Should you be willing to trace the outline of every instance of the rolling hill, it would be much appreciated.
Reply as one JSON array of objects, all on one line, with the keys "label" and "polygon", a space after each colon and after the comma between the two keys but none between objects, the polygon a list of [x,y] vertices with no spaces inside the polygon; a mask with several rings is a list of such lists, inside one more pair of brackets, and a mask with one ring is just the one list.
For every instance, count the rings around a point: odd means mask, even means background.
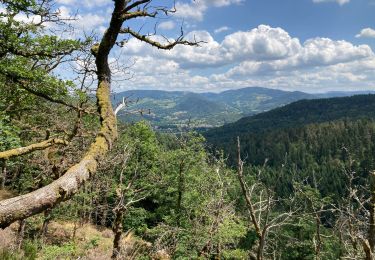
[{"label": "rolling hill", "polygon": [[[164,129],[172,129],[189,125],[193,128],[211,128],[233,122],[245,116],[251,115],[266,111],[302,99],[310,99],[317,96],[301,92],[292,92],[256,87],[225,91],[220,93],[196,93],[190,92],[147,90],[134,90],[117,93],[112,96],[113,102],[115,104],[121,101],[124,96],[130,100],[137,101],[129,106],[128,111],[136,111],[142,109],[148,111],[149,109],[151,113],[143,115],[143,118],[149,120],[154,126]],[[140,115],[133,115],[129,116],[123,112],[119,114],[120,120],[129,121],[134,121],[142,118]]]}]

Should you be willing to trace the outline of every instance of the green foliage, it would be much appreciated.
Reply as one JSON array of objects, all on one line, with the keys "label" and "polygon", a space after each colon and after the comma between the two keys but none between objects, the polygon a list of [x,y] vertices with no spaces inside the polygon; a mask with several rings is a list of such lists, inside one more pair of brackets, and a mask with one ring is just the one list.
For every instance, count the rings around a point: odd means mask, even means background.
[{"label": "green foliage", "polygon": [[[73,82],[60,79],[53,74],[53,69],[66,60],[74,52],[89,44],[90,40],[84,41],[65,39],[59,35],[54,35],[53,31],[46,31],[44,22],[49,21],[56,24],[57,28],[63,29],[63,22],[58,20],[61,18],[52,10],[50,1],[32,0],[16,1],[10,0],[2,1],[2,6],[6,8],[0,14],[0,90],[3,95],[0,98],[0,110],[6,110],[12,117],[19,114],[25,109],[30,109],[31,105],[35,105],[35,94],[41,98],[47,98],[66,102],[72,98],[69,92],[73,87]],[[29,17],[29,21],[19,20],[19,16]]]},{"label": "green foliage", "polygon": [[60,246],[54,245],[45,245],[40,253],[40,254],[44,260],[65,259],[72,259],[77,257],[77,249],[76,245],[72,242],[70,242],[64,244]]},{"label": "green foliage", "polygon": [[18,128],[9,123],[9,119],[1,114],[0,115],[0,151],[4,151],[9,149],[18,147],[20,145],[19,130]]},{"label": "green foliage", "polygon": [[222,255],[223,259],[237,260],[248,259],[248,252],[246,250],[238,249],[233,249],[231,250],[224,250]]},{"label": "green foliage", "polygon": [[[145,252],[140,253],[146,259],[153,254],[148,252],[165,252],[174,259],[207,259],[221,256],[221,259],[247,259],[256,246],[258,239],[250,222],[244,199],[239,188],[236,172],[228,167],[222,155],[214,157],[207,152],[204,138],[196,133],[185,133],[178,135],[156,134],[148,123],[141,122],[123,127],[116,145],[107,160],[102,163],[98,174],[91,183],[86,185],[75,198],[53,210],[52,216],[65,221],[83,222],[88,221],[111,228],[114,217],[112,210],[118,204],[119,192],[126,191],[123,198],[125,202],[142,197],[137,203],[131,204],[125,213],[123,221],[123,232],[132,231],[149,245]],[[265,258],[274,254],[280,259],[315,259],[315,246],[317,226],[315,212],[335,202],[335,197],[326,195],[321,191],[326,185],[320,175],[318,163],[313,164],[315,174],[291,165],[292,160],[302,159],[291,152],[286,158],[287,164],[280,168],[272,164],[247,166],[244,173],[248,185],[259,181],[284,197],[293,193],[294,201],[283,199],[277,202],[268,218],[273,219],[290,207],[296,206],[301,213],[295,216],[291,223],[272,230],[267,237]],[[315,125],[304,127],[304,133],[294,132],[296,141],[298,145],[289,144],[296,149],[315,149],[313,145],[307,146],[300,139],[305,136],[320,139],[324,136],[328,140],[338,133],[329,134],[328,126],[341,132],[344,125],[349,132],[356,129],[367,129],[373,122],[364,120],[356,123],[338,122],[325,125]],[[63,243],[59,245],[43,245],[39,255],[46,259],[79,257],[89,251],[99,248],[102,237],[93,237],[80,249],[73,243]],[[342,251],[337,237],[326,221],[329,216],[322,212],[320,229],[323,236],[320,255],[322,259],[338,259]],[[330,160],[343,169],[348,166],[348,155],[338,149],[337,156]],[[26,229],[35,230],[41,225],[40,219],[32,225],[28,225]],[[260,186],[253,191],[254,198],[262,192]],[[308,160],[314,160],[317,155],[311,152]],[[23,177],[24,182],[32,184],[32,179],[28,180]],[[320,143],[312,138],[310,144]],[[126,188],[132,180],[131,190]],[[356,167],[356,163],[351,163],[351,167]],[[346,180],[341,180],[344,188]],[[297,173],[302,176],[296,178]]]}]

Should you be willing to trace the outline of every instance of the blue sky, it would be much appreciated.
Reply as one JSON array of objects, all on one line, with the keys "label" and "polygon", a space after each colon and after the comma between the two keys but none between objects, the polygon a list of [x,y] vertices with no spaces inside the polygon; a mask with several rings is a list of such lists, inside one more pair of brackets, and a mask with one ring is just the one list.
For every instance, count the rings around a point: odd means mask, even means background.
[{"label": "blue sky", "polygon": [[[201,91],[219,91],[244,87],[258,86],[289,90],[297,90],[311,92],[321,92],[335,90],[375,90],[375,0],[195,0],[176,0],[177,12],[167,19],[146,20],[142,19],[132,22],[131,26],[145,33],[152,31],[156,22],[157,32],[170,38],[176,37],[179,33],[182,25],[187,38],[205,41],[200,47],[179,46],[174,50],[168,52],[153,49],[134,39],[129,39],[124,48],[114,49],[113,58],[117,58],[125,64],[132,64],[130,70],[133,76],[132,80],[116,82],[115,91],[134,89],[151,89]],[[77,21],[72,24],[77,28],[77,35],[94,30],[100,37],[109,19],[113,2],[109,0],[56,0],[56,6],[65,16],[78,12]],[[155,0],[154,4],[169,4],[173,2],[166,0]]]}]

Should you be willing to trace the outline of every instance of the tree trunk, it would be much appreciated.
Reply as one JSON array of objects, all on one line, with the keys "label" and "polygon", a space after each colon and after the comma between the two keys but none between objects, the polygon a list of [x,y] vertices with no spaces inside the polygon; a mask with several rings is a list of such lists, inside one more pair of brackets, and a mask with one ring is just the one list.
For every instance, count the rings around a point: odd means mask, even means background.
[{"label": "tree trunk", "polygon": [[97,91],[98,100],[100,104],[99,106],[104,106],[101,110],[101,117],[102,125],[101,130],[96,139],[82,160],[77,164],[72,167],[60,178],[46,186],[30,193],[5,200],[0,202],[0,228],[4,228],[8,226],[13,222],[42,212],[47,209],[52,208],[59,203],[72,197],[79,189],[96,171],[98,163],[105,155],[111,147],[113,141],[117,136],[116,117],[115,119],[109,97],[110,93],[109,83],[101,81]]},{"label": "tree trunk", "polygon": [[[147,0],[132,1],[124,0],[114,0],[114,7],[108,27],[105,31],[100,43],[92,46],[91,52],[95,58],[96,70],[98,84],[96,94],[97,106],[100,118],[100,129],[94,141],[80,162],[68,169],[63,176],[44,187],[30,193],[5,200],[0,202],[0,228],[5,228],[15,221],[20,220],[39,213],[54,207],[61,202],[69,199],[79,191],[79,188],[95,174],[99,163],[111,148],[117,137],[117,125],[116,116],[113,110],[110,94],[111,90],[111,72],[109,64],[109,55],[116,42],[120,33],[129,35],[155,48],[167,50],[173,49],[177,45],[183,45],[198,46],[199,42],[190,42],[183,39],[182,35],[178,37],[175,41],[164,44],[154,40],[146,35],[142,35],[128,28],[122,28],[123,22],[141,17],[148,17],[155,18],[156,14],[151,13],[147,13],[147,5],[152,2]],[[30,92],[51,101],[70,106],[64,102],[58,102],[47,95],[42,95],[34,91],[27,89]],[[169,11],[163,8],[157,11],[168,15]],[[139,12],[142,6],[145,12]],[[8,157],[7,153],[4,157]]]},{"label": "tree trunk", "polygon": [[117,259],[119,256],[121,248],[121,238],[123,230],[123,227],[122,223],[124,214],[124,209],[119,209],[115,211],[115,215],[116,215],[113,227],[114,236],[113,245],[112,259]]},{"label": "tree trunk", "polygon": [[108,61],[109,53],[115,44],[122,25],[124,21],[122,14],[125,8],[127,1],[115,1],[115,7],[111,19],[109,27],[105,32],[103,37],[99,45],[93,52],[96,59],[98,81],[98,85],[96,93],[97,101],[97,105],[100,117],[100,130],[95,140],[80,162],[70,168],[63,176],[44,187],[30,193],[5,200],[0,202],[0,228],[5,228],[15,221],[23,219],[42,212],[47,209],[52,208],[61,202],[69,199],[78,192],[80,187],[94,175],[97,169],[98,164],[111,148],[113,143],[117,137],[117,122],[114,114],[110,97],[111,85],[111,73]]},{"label": "tree trunk", "polygon": [[1,185],[0,189],[5,189],[5,187],[7,176],[7,168],[6,161],[4,158],[2,168],[2,176]]},{"label": "tree trunk", "polygon": [[262,236],[260,226],[256,218],[254,209],[253,204],[251,200],[250,195],[246,187],[246,184],[243,175],[243,162],[241,158],[241,152],[240,139],[241,138],[237,137],[237,176],[239,180],[241,188],[242,193],[245,198],[246,204],[247,207],[249,212],[251,221],[254,226],[256,233],[258,238],[261,239]]},{"label": "tree trunk", "polygon": [[259,242],[257,250],[257,260],[263,260],[264,248],[266,240],[266,235],[267,231],[268,230],[264,229],[261,236],[259,240]]},{"label": "tree trunk", "polygon": [[315,217],[316,223],[316,238],[315,255],[315,259],[318,260],[320,259],[320,255],[322,244],[320,229],[321,229],[321,223],[320,216],[317,212]]},{"label": "tree trunk", "polygon": [[360,242],[362,242],[362,246],[365,253],[365,260],[374,260],[374,256],[371,250],[368,240],[364,239]]},{"label": "tree trunk", "polygon": [[51,211],[52,210],[48,209],[44,212],[44,219],[41,232],[41,238],[44,239],[45,239],[46,236],[48,231],[48,226],[52,217],[51,215]]},{"label": "tree trunk", "polygon": [[19,250],[21,249],[24,237],[24,234],[26,222],[24,219],[19,221],[19,226],[18,231],[16,244],[16,248]]}]

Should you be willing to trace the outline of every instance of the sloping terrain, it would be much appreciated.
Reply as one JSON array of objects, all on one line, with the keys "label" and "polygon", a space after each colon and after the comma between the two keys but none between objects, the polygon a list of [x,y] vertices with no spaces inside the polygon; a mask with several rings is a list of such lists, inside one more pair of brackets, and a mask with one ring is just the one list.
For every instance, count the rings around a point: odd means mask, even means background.
[{"label": "sloping terrain", "polygon": [[134,121],[142,119],[147,119],[155,126],[163,128],[170,128],[183,127],[188,125],[193,128],[211,128],[235,121],[244,116],[256,114],[262,112],[302,99],[310,99],[316,96],[301,92],[292,92],[256,87],[225,91],[220,93],[197,93],[172,91],[174,92],[151,90],[134,90],[117,93],[112,96],[114,104],[121,102],[122,98],[125,97],[134,103],[129,104],[128,111],[147,111],[141,116],[135,112],[130,116],[124,111],[119,115],[121,120],[128,121]]},{"label": "sloping terrain", "polygon": [[233,139],[235,136],[249,133],[262,132],[269,130],[298,127],[313,123],[319,123],[348,118],[352,119],[367,118],[375,118],[375,95],[355,95],[357,96],[307,100],[301,100],[282,107],[252,116],[245,117],[235,122],[208,131],[204,134],[209,140],[228,139]]}]

